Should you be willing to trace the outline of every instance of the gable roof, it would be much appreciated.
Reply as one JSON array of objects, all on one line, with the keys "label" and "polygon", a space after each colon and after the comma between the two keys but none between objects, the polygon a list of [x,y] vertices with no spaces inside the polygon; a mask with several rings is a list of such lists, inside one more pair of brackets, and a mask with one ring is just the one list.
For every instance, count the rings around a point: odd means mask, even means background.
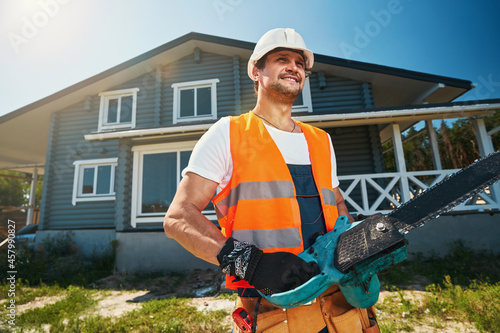
[{"label": "gable roof", "polygon": [[[0,166],[37,163],[43,165],[49,133],[50,115],[82,100],[87,96],[94,96],[100,92],[111,89],[118,84],[147,73],[149,69],[175,61],[192,53],[196,46],[205,52],[239,57],[246,60],[250,57],[255,43],[192,32],[178,38],[62,90],[0,117],[0,142],[6,143],[0,154]],[[371,82],[378,107],[417,104],[423,101],[432,103],[439,102],[449,102],[471,89],[473,84],[469,81],[383,66],[322,55],[315,55],[314,71],[324,71],[332,75],[365,82]]]},{"label": "gable roof", "polygon": [[[233,52],[231,54],[249,58],[256,43],[254,43],[199,33],[191,32],[111,68],[28,105],[5,115],[0,118],[1,123],[49,103],[125,70],[132,70],[136,66],[146,61],[150,62],[160,56],[165,52],[180,48],[177,52],[173,52],[176,59],[191,53],[195,47],[206,46],[203,50],[207,52],[227,54],[230,48]],[[465,80],[430,74],[368,63],[344,59],[330,56],[315,54],[315,71],[326,68],[324,65],[335,66],[337,75],[346,78],[359,78],[360,81],[371,82],[375,75],[386,75],[411,80],[427,82],[431,84],[442,84],[456,89],[458,94],[446,102],[450,101],[473,88],[472,82]],[[363,75],[357,72],[355,76],[348,70],[372,73]],[[385,106],[400,105],[396,103],[391,105],[377,105],[381,107]],[[187,42],[193,42],[192,48]],[[188,52],[183,52],[187,48]]]}]

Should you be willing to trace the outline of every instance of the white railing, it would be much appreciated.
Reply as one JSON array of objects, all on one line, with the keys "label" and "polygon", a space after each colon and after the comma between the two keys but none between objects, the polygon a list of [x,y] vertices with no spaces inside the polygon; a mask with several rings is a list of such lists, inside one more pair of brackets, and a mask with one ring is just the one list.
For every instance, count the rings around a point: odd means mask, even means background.
[{"label": "white railing", "polygon": [[[371,215],[377,213],[387,213],[440,181],[457,170],[432,170],[430,171],[422,171],[399,173],[364,174],[360,175],[344,176],[338,176],[342,188],[341,192],[350,209],[350,214],[356,214]],[[499,185],[497,184],[474,196],[463,203],[454,208],[455,211],[467,211],[480,212],[490,210],[500,210],[500,194]]]}]

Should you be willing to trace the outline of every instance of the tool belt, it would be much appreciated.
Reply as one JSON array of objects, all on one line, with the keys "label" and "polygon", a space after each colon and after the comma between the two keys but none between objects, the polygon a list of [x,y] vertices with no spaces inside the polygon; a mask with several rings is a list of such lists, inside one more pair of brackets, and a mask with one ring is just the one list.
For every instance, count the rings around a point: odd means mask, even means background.
[{"label": "tool belt", "polygon": [[[282,332],[299,333],[317,333],[326,327],[330,333],[379,333],[380,331],[375,319],[375,312],[373,308],[365,309],[355,308],[348,303],[337,285],[333,285],[309,304],[289,309],[280,309],[275,307],[264,299],[261,300],[258,311],[257,322],[257,332],[267,333],[271,332],[276,333]],[[243,307],[245,311],[253,316],[258,297],[237,297],[236,308]],[[248,332],[240,330],[236,325],[233,325],[233,332],[247,333]]]}]

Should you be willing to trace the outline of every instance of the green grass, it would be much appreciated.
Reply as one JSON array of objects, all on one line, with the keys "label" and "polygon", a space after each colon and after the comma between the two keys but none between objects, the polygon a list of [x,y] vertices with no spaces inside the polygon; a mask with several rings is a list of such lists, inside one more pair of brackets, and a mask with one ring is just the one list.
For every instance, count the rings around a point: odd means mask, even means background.
[{"label": "green grass", "polygon": [[479,332],[500,332],[500,283],[490,284],[485,282],[481,283],[474,282],[466,288],[451,283],[451,279],[448,275],[443,282],[443,286],[434,284],[427,287],[427,292],[416,298],[410,297],[411,293],[397,288],[393,288],[394,294],[385,298],[375,306],[379,314],[379,323],[383,332],[414,332],[413,328],[423,323],[438,330],[450,321],[460,322],[476,328]]},{"label": "green grass", "polygon": [[490,284],[486,282],[480,283],[475,281],[467,288],[452,284],[449,276],[443,281],[444,287],[437,285],[431,285],[426,288],[434,297],[427,298],[427,305],[431,313],[443,319],[447,316],[458,318],[464,318],[470,322],[473,322],[478,330],[489,332],[500,332],[500,281],[494,284]]},{"label": "green grass", "polygon": [[[53,296],[62,295],[66,293],[66,289],[60,287],[56,284],[52,285],[47,285],[43,283],[36,286],[31,286],[27,283],[22,280],[18,280],[16,283],[16,304],[20,305],[28,303],[39,297],[48,297]],[[0,287],[0,299],[8,299],[9,284],[2,284]]]},{"label": "green grass", "polygon": [[[54,242],[53,247],[39,253],[31,251],[19,252],[18,261],[24,270],[24,276],[16,281],[16,305],[20,306],[41,297],[60,296],[51,303],[39,308],[32,308],[16,315],[16,331],[43,332],[47,329],[52,332],[230,332],[230,313],[223,310],[211,312],[198,312],[196,308],[188,305],[190,298],[173,297],[161,300],[153,300],[142,303],[142,308],[128,312],[119,317],[103,317],[96,314],[98,300],[110,294],[107,287],[94,283],[100,277],[109,275],[113,271],[111,258],[91,259],[78,258],[66,241]],[[438,331],[451,324],[464,322],[467,327],[473,327],[480,332],[500,332],[500,255],[491,253],[474,251],[458,241],[444,259],[436,256],[425,257],[421,255],[391,267],[386,274],[379,275],[382,285],[393,293],[376,303],[380,326],[383,332],[414,332],[415,328],[424,325]],[[154,274],[150,275],[134,275],[122,277],[110,288],[121,290],[147,289],[151,291],[173,292],[189,275],[184,274]],[[4,282],[0,287],[0,300],[4,302],[0,310],[0,332],[15,332],[7,323],[7,306],[9,286]],[[216,299],[235,300],[235,294],[219,294]],[[55,263],[51,268],[46,267],[48,262]],[[411,291],[419,284],[419,291]],[[465,328],[457,325],[458,330]],[[0,261],[5,261],[0,255]]]},{"label": "green grass", "polygon": [[385,286],[393,286],[408,287],[414,284],[422,283],[427,284],[442,284],[446,276],[450,276],[452,283],[463,286],[467,286],[475,280],[483,282],[500,282],[500,253],[495,254],[490,252],[482,251],[476,251],[465,246],[463,242],[459,241],[452,245],[450,251],[446,256],[442,257],[435,255],[428,257],[418,254],[411,260],[405,260],[398,264],[391,266],[387,272],[379,275],[381,283]]},{"label": "green grass", "polygon": [[29,309],[18,316],[16,320],[16,325],[20,327],[40,328],[44,324],[50,324],[56,326],[63,322],[64,319],[77,317],[90,309],[98,303],[91,295],[96,292],[91,290],[71,286],[68,287],[66,296],[62,299],[54,303],[39,308]]},{"label": "green grass", "polygon": [[[407,260],[391,267],[388,272],[379,276],[381,282],[386,289],[392,291],[392,295],[377,303],[376,307],[380,314],[379,323],[383,332],[413,332],[415,327],[423,323],[438,330],[451,321],[467,323],[481,332],[500,332],[500,265],[500,254],[482,251],[478,251],[465,247],[462,242],[456,242],[445,257],[432,256],[426,257],[419,255],[411,261]],[[416,299],[407,292],[418,286],[423,286],[426,292]]]},{"label": "green grass", "polygon": [[92,301],[88,301],[88,297],[82,298],[84,290],[78,289],[61,301],[43,308],[30,311],[20,316],[16,322],[18,329],[42,332],[45,324],[50,324],[50,332],[84,332],[88,333],[115,332],[208,332],[221,333],[230,331],[228,322],[223,320],[230,314],[222,310],[210,312],[198,312],[195,307],[187,305],[189,298],[173,298],[161,300],[153,300],[144,303],[141,309],[132,311],[119,318],[103,317],[99,315],[81,316],[95,305]]}]

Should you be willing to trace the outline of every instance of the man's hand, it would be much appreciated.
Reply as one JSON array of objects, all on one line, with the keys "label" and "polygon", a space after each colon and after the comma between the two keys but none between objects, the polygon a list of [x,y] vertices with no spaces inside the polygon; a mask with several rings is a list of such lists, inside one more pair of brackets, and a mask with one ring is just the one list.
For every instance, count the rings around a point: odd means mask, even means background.
[{"label": "man's hand", "polygon": [[264,253],[254,245],[244,242],[240,242],[231,237],[229,237],[217,256],[222,271],[228,275],[235,277],[239,280],[244,280],[248,282],[258,290],[267,295],[283,292],[293,289],[301,285],[320,272],[319,268],[316,263],[308,263],[294,254],[286,252]]}]

